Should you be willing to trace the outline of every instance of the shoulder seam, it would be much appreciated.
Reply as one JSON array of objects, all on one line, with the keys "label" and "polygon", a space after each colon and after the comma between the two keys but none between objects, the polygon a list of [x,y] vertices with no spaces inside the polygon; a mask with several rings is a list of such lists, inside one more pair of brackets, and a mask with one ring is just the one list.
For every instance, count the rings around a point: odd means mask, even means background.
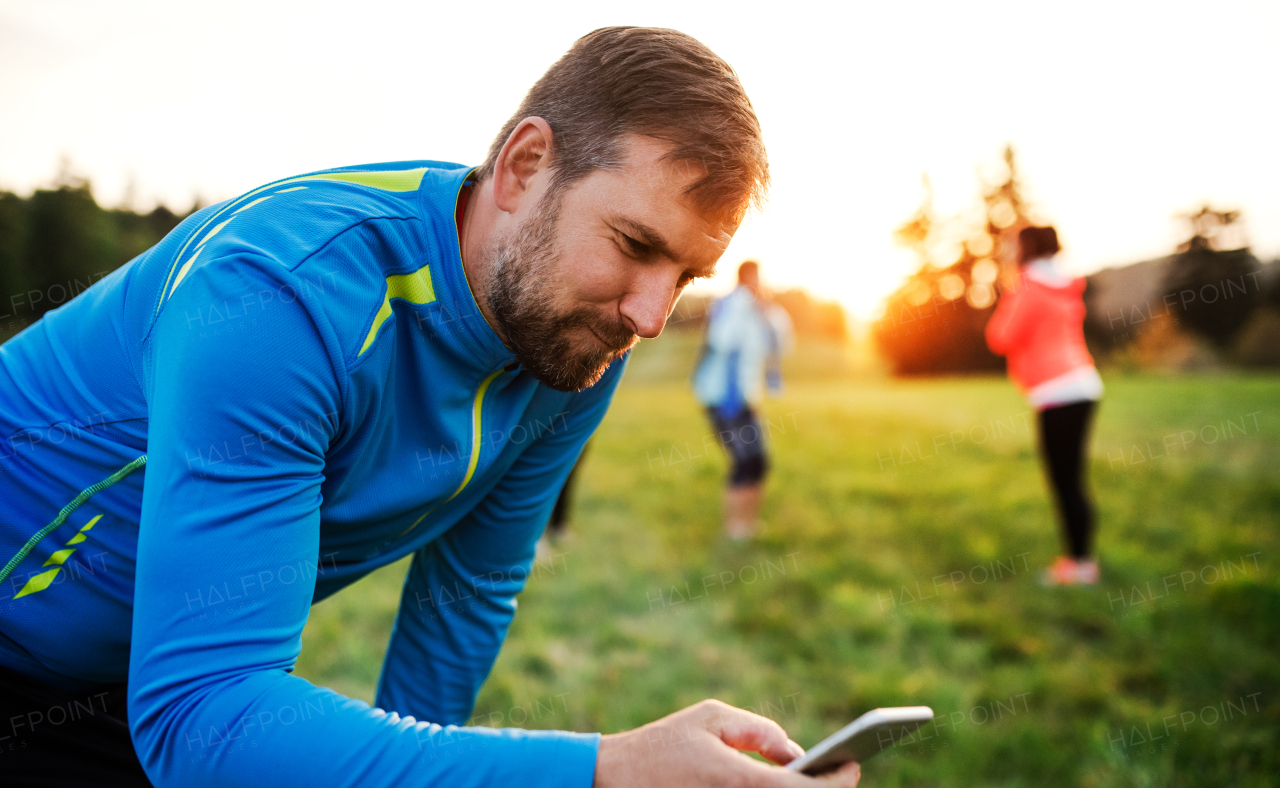
[{"label": "shoulder seam", "polygon": [[[403,216],[384,215],[365,217],[334,234],[321,246],[314,250],[287,270],[296,276],[302,276],[296,273],[297,269],[317,255],[324,251],[349,232],[373,221],[389,220],[422,223],[423,219],[419,216]],[[349,376],[352,368],[361,361],[359,354],[349,359],[347,349],[341,338],[335,335],[340,352],[345,373]],[[419,260],[416,268],[411,270],[417,270],[424,265],[429,265],[430,261],[423,262]],[[361,324],[366,323],[367,319],[362,319]],[[371,311],[376,311],[376,304]]]},{"label": "shoulder seam", "polygon": [[332,244],[347,233],[371,221],[389,220],[413,222],[422,222],[421,216],[405,216],[381,215],[364,217],[330,236],[322,245],[285,270],[294,271],[313,257],[326,249]]}]

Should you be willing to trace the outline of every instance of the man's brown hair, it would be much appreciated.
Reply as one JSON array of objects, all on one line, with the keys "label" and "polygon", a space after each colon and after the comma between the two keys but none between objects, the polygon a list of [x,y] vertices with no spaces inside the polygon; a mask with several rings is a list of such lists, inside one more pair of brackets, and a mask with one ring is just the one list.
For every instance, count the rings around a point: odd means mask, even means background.
[{"label": "man's brown hair", "polygon": [[1019,244],[1019,263],[1024,265],[1038,259],[1056,255],[1061,249],[1055,228],[1051,226],[1040,227],[1036,226],[1023,227],[1018,236]]},{"label": "man's brown hair", "polygon": [[531,116],[542,117],[552,129],[552,191],[568,185],[596,169],[612,169],[621,165],[620,141],[625,134],[638,134],[662,140],[675,145],[668,158],[706,172],[686,190],[700,209],[739,218],[750,206],[760,207],[769,182],[768,163],[758,119],[733,69],[700,41],[677,31],[657,28],[613,27],[599,29],[583,37],[535,83],[494,141],[476,176],[482,180],[492,175],[500,151],[520,121]]}]

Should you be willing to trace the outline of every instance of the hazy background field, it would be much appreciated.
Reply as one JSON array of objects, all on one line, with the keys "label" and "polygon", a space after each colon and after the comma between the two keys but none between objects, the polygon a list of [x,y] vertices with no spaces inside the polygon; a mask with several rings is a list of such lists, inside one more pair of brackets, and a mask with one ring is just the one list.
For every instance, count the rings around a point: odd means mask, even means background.
[{"label": "hazy background field", "polygon": [[[1041,589],[1034,574],[1060,550],[1057,529],[1034,452],[1034,415],[1007,381],[997,376],[905,381],[888,378],[847,346],[808,342],[789,360],[787,393],[765,406],[774,455],[762,538],[747,546],[733,546],[719,536],[719,499],[724,463],[685,381],[696,351],[696,333],[672,332],[640,346],[616,401],[589,450],[568,538],[554,545],[534,570],[507,642],[475,705],[475,724],[613,732],[636,726],[709,696],[769,715],[806,747],[876,705],[928,704],[939,716],[916,740],[866,765],[864,785],[1033,786],[1272,785],[1280,765],[1280,590],[1276,570],[1280,500],[1280,376],[1236,373],[1172,377],[1110,373],[1092,448],[1091,473],[1100,514],[1101,585],[1091,589]],[[406,566],[402,561],[315,607],[305,632],[299,675],[371,701]]]}]

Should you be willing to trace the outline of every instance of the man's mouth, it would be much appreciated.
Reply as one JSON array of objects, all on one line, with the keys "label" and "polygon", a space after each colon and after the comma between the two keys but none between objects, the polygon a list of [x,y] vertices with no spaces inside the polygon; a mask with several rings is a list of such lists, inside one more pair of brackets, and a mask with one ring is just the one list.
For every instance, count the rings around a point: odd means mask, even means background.
[{"label": "man's mouth", "polygon": [[606,341],[592,326],[588,325],[586,327],[593,337],[606,349],[614,353],[619,353],[629,348],[632,342],[629,340],[620,346]]}]

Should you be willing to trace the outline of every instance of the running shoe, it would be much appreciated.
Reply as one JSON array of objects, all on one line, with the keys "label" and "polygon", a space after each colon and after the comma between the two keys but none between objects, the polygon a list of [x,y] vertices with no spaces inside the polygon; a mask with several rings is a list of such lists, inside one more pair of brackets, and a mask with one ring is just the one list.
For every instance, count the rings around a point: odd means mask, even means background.
[{"label": "running shoe", "polygon": [[1100,579],[1100,570],[1096,558],[1087,558],[1076,561],[1076,578],[1078,583],[1084,585],[1094,585],[1098,583]]},{"label": "running shoe", "polygon": [[1074,585],[1080,583],[1077,562],[1069,556],[1060,556],[1048,567],[1042,570],[1040,577],[1041,586],[1049,586]]},{"label": "running shoe", "polygon": [[1046,586],[1079,585],[1096,585],[1100,579],[1100,570],[1095,558],[1077,559],[1067,556],[1060,556],[1048,567],[1041,571],[1040,584]]}]

